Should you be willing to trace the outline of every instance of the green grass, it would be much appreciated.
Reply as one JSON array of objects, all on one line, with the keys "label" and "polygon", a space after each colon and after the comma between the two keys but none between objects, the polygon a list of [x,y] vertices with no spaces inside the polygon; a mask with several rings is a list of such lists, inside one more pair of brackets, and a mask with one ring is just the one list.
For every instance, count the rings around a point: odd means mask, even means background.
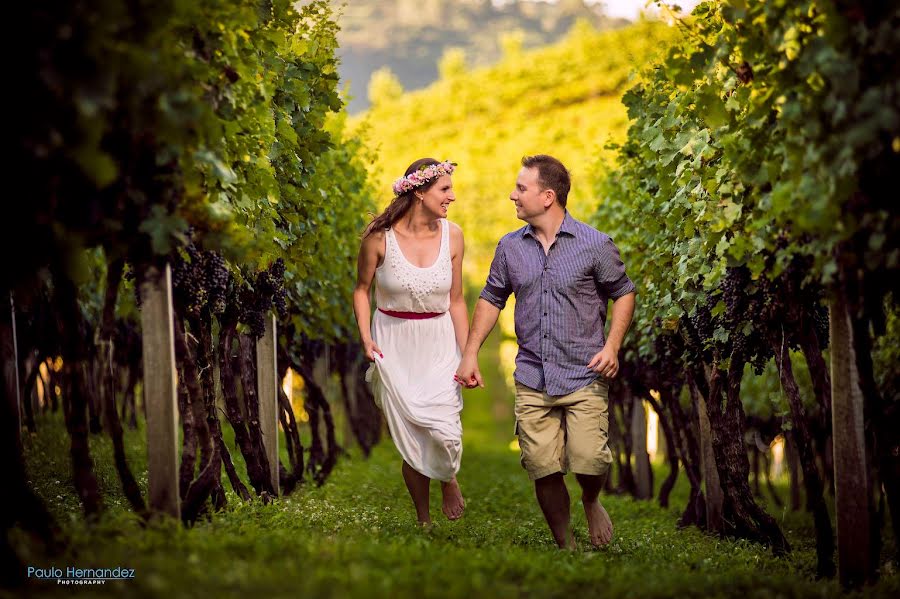
[{"label": "green grass", "polygon": [[[812,523],[807,513],[774,512],[795,549],[789,557],[777,559],[761,545],[710,537],[696,529],[676,530],[675,523],[687,497],[683,475],[672,497],[672,508],[664,511],[654,502],[638,502],[623,496],[603,496],[616,527],[614,540],[605,550],[591,551],[584,518],[573,489],[573,520],[580,551],[568,554],[555,549],[516,453],[510,449],[512,423],[495,419],[500,402],[510,400],[497,371],[486,369],[488,388],[465,394],[463,466],[459,478],[469,505],[464,519],[451,524],[440,515],[439,491],[435,485],[431,504],[436,524],[430,532],[419,529],[400,475],[398,454],[388,439],[367,460],[351,449],[323,487],[306,486],[272,504],[242,503],[231,494],[228,509],[187,529],[166,519],[143,526],[127,509],[111,460],[111,448],[106,436],[91,439],[96,469],[109,511],[96,525],[85,524],[70,482],[67,441],[63,424],[56,416],[41,419],[38,434],[25,441],[31,483],[59,519],[72,543],[64,556],[48,560],[40,546],[18,530],[13,537],[27,565],[135,568],[135,579],[76,589],[43,582],[28,588],[30,594],[161,596],[166,597],[521,597],[668,597],[672,596],[825,597],[840,595],[837,582],[814,580],[815,559]],[[128,432],[127,441],[132,467],[146,486],[143,431]],[[900,596],[900,577],[889,571],[865,596]],[[661,465],[655,474],[657,486],[666,474]]]}]

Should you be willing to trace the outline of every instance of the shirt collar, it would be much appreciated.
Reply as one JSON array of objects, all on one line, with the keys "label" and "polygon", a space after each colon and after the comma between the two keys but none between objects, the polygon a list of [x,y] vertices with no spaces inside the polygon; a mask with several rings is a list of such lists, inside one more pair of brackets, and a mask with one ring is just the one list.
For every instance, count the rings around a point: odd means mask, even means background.
[{"label": "shirt collar", "polygon": [[[566,209],[565,215],[559,230],[558,235],[563,233],[573,237],[576,236],[576,221]],[[529,236],[535,237],[534,236],[533,228],[531,224],[527,224],[523,230],[522,237]]]}]

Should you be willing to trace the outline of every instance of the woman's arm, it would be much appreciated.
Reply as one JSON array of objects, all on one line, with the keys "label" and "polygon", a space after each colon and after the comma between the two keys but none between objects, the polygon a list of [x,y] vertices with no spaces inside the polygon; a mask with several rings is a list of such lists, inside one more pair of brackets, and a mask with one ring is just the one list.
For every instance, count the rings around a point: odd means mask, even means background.
[{"label": "woman's arm", "polygon": [[371,338],[371,308],[369,299],[371,286],[378,263],[383,259],[384,237],[384,232],[379,231],[366,236],[362,241],[358,257],[358,271],[357,282],[353,292],[353,306],[359,330],[360,338],[366,358],[370,361],[374,360],[373,351],[383,357],[382,352]]},{"label": "woman's arm", "polygon": [[468,317],[462,284],[462,265],[464,253],[464,237],[461,229],[457,224],[450,222],[450,235],[452,262],[452,281],[450,293],[450,305],[449,310],[460,352],[462,352],[466,346],[468,335]]}]

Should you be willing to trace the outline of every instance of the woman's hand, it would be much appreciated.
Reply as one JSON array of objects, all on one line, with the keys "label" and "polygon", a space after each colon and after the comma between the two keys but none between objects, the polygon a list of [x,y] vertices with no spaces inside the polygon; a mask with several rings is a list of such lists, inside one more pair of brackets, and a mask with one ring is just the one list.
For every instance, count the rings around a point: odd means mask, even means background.
[{"label": "woman's hand", "polygon": [[477,357],[464,355],[454,376],[454,381],[468,389],[479,387],[484,387],[482,376],[479,369]]},{"label": "woman's hand", "polygon": [[383,354],[380,349],[374,341],[370,339],[368,340],[364,340],[363,343],[364,352],[367,359],[374,362],[375,359],[373,355],[377,353],[379,357],[384,358]]}]

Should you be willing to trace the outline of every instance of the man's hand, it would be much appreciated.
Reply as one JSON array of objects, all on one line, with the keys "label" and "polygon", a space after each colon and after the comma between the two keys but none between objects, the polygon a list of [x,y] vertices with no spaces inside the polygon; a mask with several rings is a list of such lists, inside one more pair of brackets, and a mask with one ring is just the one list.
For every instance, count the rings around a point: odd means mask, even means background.
[{"label": "man's hand", "polygon": [[483,380],[478,365],[477,356],[466,356],[464,355],[460,363],[454,378],[460,384],[467,388],[484,387]]},{"label": "man's hand", "polygon": [[619,368],[617,353],[611,346],[607,345],[588,362],[587,368],[603,376],[608,379],[613,379],[617,375]]}]

